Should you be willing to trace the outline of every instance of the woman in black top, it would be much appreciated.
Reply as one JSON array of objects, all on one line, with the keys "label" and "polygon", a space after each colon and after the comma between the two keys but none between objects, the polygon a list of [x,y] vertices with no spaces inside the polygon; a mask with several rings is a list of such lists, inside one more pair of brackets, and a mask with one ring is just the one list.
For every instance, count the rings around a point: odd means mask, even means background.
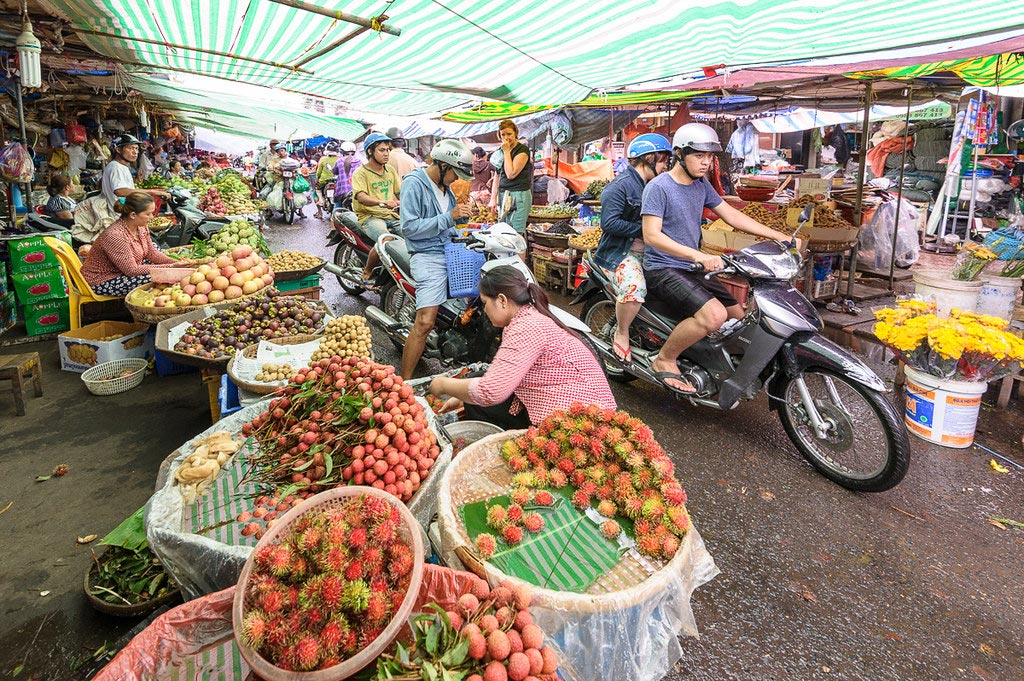
[{"label": "woman in black top", "polygon": [[46,210],[52,217],[70,221],[74,219],[73,213],[76,207],[76,202],[69,197],[72,184],[68,176],[61,174],[54,174],[51,178],[47,190],[50,197],[46,205]]},{"label": "woman in black top", "polygon": [[530,157],[529,148],[518,140],[519,130],[513,121],[506,119],[499,124],[499,135],[502,141],[502,147],[493,154],[491,160],[497,171],[493,181],[491,203],[492,208],[502,207],[508,211],[503,220],[520,233],[524,233],[532,203],[532,166],[529,162]]}]

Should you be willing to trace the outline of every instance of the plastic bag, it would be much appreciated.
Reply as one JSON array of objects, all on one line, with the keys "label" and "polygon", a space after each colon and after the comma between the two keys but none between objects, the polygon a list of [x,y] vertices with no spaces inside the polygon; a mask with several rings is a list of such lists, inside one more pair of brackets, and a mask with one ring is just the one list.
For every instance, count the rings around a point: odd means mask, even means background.
[{"label": "plastic bag", "polygon": [[[875,212],[867,228],[861,231],[860,240],[860,257],[871,260],[873,268],[877,270],[888,270],[893,253],[892,246],[892,236],[895,224],[897,201],[888,201],[881,204]],[[919,258],[918,222],[919,216],[918,210],[908,201],[901,201],[896,247],[896,265],[903,268],[912,266]]]},{"label": "plastic bag", "polygon": [[19,142],[13,142],[0,150],[0,175],[6,180],[12,182],[32,182],[35,170],[31,156],[25,147]]},{"label": "plastic bag", "polygon": [[550,178],[547,184],[547,199],[549,205],[563,203],[569,197],[570,193],[563,179]]},{"label": "plastic bag", "polygon": [[266,198],[269,207],[280,212],[283,206],[283,184],[278,182],[269,193]]},{"label": "plastic bag", "polygon": [[77,123],[70,123],[65,126],[64,130],[66,141],[69,143],[85,143],[87,140],[87,132],[85,127]]},{"label": "plastic bag", "polygon": [[304,193],[309,191],[311,187],[307,179],[304,176],[300,175],[294,179],[293,184],[293,191],[299,193]]}]

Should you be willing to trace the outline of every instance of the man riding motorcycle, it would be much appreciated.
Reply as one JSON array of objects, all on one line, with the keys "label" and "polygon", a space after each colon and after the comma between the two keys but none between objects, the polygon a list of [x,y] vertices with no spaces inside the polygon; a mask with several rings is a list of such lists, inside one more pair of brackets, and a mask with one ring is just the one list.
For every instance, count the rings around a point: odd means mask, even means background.
[{"label": "man riding motorcycle", "polygon": [[680,376],[677,360],[681,353],[706,335],[717,330],[730,318],[742,318],[746,312],[718,279],[704,277],[704,273],[722,269],[724,265],[720,257],[700,252],[702,210],[707,207],[736,230],[776,240],[788,240],[790,236],[769,228],[724,202],[706,178],[715,154],[722,150],[717,133],[709,126],[698,123],[687,123],[677,130],[672,139],[672,152],[676,163],[670,171],[652,180],[644,191],[641,212],[645,247],[644,266],[649,291],[653,296],[670,304],[683,318],[669,336],[652,365],[655,375],[667,389],[684,394],[694,394],[695,388]]},{"label": "man riding motorcycle", "polygon": [[613,350],[617,356],[627,362],[631,359],[629,329],[646,297],[647,291],[642,262],[644,250],[641,211],[642,197],[645,185],[666,170],[671,153],[671,143],[661,134],[647,133],[634,138],[627,148],[628,167],[606,186],[601,195],[602,207],[601,221],[602,235],[594,256],[594,262],[601,267],[614,284],[616,301],[615,310],[617,325],[613,340]]},{"label": "man riding motorcycle", "polygon": [[[362,231],[372,244],[381,236],[389,232],[400,233],[399,204],[398,198],[401,188],[401,181],[396,171],[388,164],[392,142],[389,137],[380,133],[371,133],[362,142],[367,161],[353,170],[351,181],[354,211],[345,212],[340,219],[349,229]],[[372,272],[380,265],[379,256],[375,247],[370,250],[363,274],[365,288],[372,288]]]}]

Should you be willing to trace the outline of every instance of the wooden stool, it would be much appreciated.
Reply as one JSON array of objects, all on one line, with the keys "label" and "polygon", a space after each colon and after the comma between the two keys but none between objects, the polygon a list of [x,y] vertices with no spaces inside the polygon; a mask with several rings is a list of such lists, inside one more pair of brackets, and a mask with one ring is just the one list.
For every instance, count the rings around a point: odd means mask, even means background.
[{"label": "wooden stool", "polygon": [[1016,386],[1018,381],[1024,381],[1024,374],[1018,373],[1018,374],[1007,376],[1002,379],[1000,385],[1000,390],[997,398],[996,409],[1005,409],[1012,395],[1014,387]]},{"label": "wooden stool", "polygon": [[568,263],[563,263],[551,261],[546,264],[546,285],[548,289],[555,290],[559,290],[565,294],[569,294],[570,267]]},{"label": "wooden stool", "polygon": [[41,380],[41,366],[38,352],[32,352],[15,355],[0,355],[0,380],[8,379],[11,383],[11,390],[14,395],[17,415],[22,416],[26,413],[24,394],[27,378],[31,378],[34,389],[34,393],[37,398],[43,395]]}]

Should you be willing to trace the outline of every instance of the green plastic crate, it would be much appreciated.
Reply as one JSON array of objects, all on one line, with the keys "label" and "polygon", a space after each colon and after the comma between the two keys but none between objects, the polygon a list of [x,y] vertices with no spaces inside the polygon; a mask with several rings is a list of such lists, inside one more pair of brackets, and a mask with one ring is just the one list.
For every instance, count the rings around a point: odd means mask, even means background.
[{"label": "green plastic crate", "polygon": [[315,273],[304,278],[290,281],[279,282],[275,282],[274,285],[278,290],[284,292],[317,287],[321,286],[322,276],[320,273]]}]

